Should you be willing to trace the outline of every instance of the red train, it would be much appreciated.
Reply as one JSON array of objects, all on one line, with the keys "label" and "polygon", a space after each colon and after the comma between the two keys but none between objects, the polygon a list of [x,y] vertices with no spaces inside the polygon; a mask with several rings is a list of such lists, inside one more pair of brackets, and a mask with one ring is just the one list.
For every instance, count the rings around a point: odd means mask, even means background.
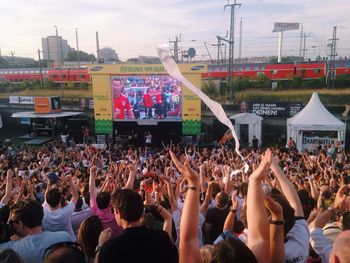
[{"label": "red train", "polygon": [[91,82],[89,73],[87,68],[65,68],[59,69],[61,68],[54,68],[50,69],[45,67],[40,73],[40,69],[36,68],[14,68],[12,69],[0,69],[0,82],[6,82],[6,81],[18,83],[28,80],[28,81],[35,80],[39,80],[42,78],[45,80],[49,80],[55,83],[69,83],[67,82],[76,83],[87,83]]},{"label": "red train", "polygon": [[[294,77],[301,77],[305,79],[315,79],[327,76],[327,62],[303,62],[301,63],[280,63],[276,64],[266,63],[258,63],[240,64],[234,65],[233,72],[233,78],[246,77],[253,80],[257,78],[260,75],[266,76],[268,79],[275,80],[291,79]],[[207,72],[202,74],[202,79],[218,79],[227,78],[228,74],[228,65],[208,65]],[[335,75],[339,75],[350,74],[350,60],[345,60],[343,61],[337,61],[331,65],[332,71],[334,68]]]},{"label": "red train", "polygon": [[[234,78],[245,77],[254,80],[260,75],[266,76],[268,79],[275,80],[291,79],[294,77],[301,77],[305,79],[315,79],[327,76],[327,62],[317,62],[287,63],[256,63],[238,64],[234,65],[233,72]],[[0,82],[10,81],[11,82],[22,82],[26,80],[40,80],[41,76],[45,80],[49,80],[55,83],[90,83],[91,79],[87,68],[46,68],[42,69],[42,75],[38,68],[19,68],[17,69],[0,69]],[[227,78],[228,74],[228,65],[217,65],[209,64],[207,67],[207,72],[202,73],[202,79],[220,79]],[[332,66],[336,75],[350,74],[350,60],[343,60],[339,61],[336,61]]]}]

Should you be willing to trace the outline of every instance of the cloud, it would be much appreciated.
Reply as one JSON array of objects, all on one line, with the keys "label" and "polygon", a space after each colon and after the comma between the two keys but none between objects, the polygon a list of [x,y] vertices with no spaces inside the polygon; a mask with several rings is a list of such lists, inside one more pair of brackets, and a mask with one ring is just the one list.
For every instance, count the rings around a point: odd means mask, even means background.
[{"label": "cloud", "polygon": [[[143,0],[136,1],[114,0],[97,1],[87,0],[34,0],[30,1],[22,0],[0,1],[1,14],[0,19],[0,24],[4,25],[0,37],[0,44],[3,55],[13,50],[19,55],[37,57],[36,50],[41,47],[41,37],[55,34],[54,24],[58,26],[59,34],[69,41],[70,46],[75,46],[75,28],[78,28],[80,49],[90,53],[96,50],[95,31],[99,32],[101,47],[108,46],[114,48],[123,60],[140,55],[156,55],[154,46],[158,43],[166,42],[181,34],[182,39],[181,46],[185,48],[193,46],[200,52],[199,57],[207,53],[202,42],[206,41],[213,57],[217,48],[210,46],[217,42],[216,35],[224,36],[229,29],[229,10],[224,11],[225,0]],[[315,0],[244,0],[240,9],[236,8],[236,51],[238,51],[239,17],[243,17],[243,54],[250,56],[266,54],[275,54],[277,50],[277,34],[272,33],[273,23],[281,21],[294,22],[303,22],[305,31],[312,34],[307,42],[315,46],[322,46],[322,53],[328,40],[332,35],[333,25],[339,25],[338,32],[340,51],[346,55],[350,53],[349,43],[350,39],[349,29],[343,27],[350,27],[350,18],[347,13],[350,8],[350,1],[338,0],[330,2]],[[285,33],[286,37],[284,42],[286,54],[298,54],[299,42],[299,31]],[[318,48],[309,49],[310,54],[320,52]]]}]

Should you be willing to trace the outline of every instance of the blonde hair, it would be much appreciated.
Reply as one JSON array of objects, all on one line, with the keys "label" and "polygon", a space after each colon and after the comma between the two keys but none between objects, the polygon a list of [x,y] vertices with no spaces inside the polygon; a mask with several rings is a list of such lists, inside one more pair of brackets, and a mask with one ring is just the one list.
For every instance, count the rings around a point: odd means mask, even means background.
[{"label": "blonde hair", "polygon": [[210,263],[212,258],[212,255],[214,250],[214,246],[210,245],[204,245],[204,246],[200,248],[200,253],[202,261],[202,263]]}]

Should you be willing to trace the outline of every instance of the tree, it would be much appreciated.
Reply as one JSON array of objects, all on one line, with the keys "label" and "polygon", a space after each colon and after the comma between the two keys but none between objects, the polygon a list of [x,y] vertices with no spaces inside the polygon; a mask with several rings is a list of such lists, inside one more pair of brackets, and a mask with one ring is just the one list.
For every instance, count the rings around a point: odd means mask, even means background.
[{"label": "tree", "polygon": [[8,68],[9,66],[9,62],[4,59],[0,57],[0,68]]},{"label": "tree", "polygon": [[[96,58],[93,54],[89,54],[83,51],[79,51],[79,57],[80,61],[91,62],[96,60]],[[78,61],[78,52],[74,50],[75,51],[70,51],[67,55],[67,59],[66,57],[65,61]]]}]

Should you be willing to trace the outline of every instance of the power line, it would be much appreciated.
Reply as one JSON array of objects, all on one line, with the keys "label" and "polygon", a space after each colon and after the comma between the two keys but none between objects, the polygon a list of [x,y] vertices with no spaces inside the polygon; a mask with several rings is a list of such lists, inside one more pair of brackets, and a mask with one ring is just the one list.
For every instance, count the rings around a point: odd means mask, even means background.
[{"label": "power line", "polygon": [[234,59],[234,21],[235,7],[238,6],[240,7],[241,5],[240,3],[236,3],[236,0],[234,0],[234,3],[225,5],[224,8],[229,7],[231,8],[230,30],[229,45],[229,59],[228,78],[228,83],[231,83],[232,79],[232,71]]},{"label": "power line", "polygon": [[171,41],[170,39],[169,42],[171,44],[173,43],[174,44],[173,47],[174,55],[173,55],[175,62],[179,63],[177,62],[179,62],[179,58],[178,53],[179,55],[179,50],[178,43],[181,42],[181,33],[179,37],[177,36],[175,36],[175,40]]},{"label": "power line", "polygon": [[329,60],[327,73],[326,84],[328,88],[329,82],[327,80],[329,77],[332,82],[332,88],[334,89],[335,70],[335,60],[337,55],[336,48],[336,43],[339,38],[337,38],[337,28],[335,25],[333,28],[333,35],[331,39],[328,40],[331,40],[330,49],[331,47],[331,52],[329,55]]}]

